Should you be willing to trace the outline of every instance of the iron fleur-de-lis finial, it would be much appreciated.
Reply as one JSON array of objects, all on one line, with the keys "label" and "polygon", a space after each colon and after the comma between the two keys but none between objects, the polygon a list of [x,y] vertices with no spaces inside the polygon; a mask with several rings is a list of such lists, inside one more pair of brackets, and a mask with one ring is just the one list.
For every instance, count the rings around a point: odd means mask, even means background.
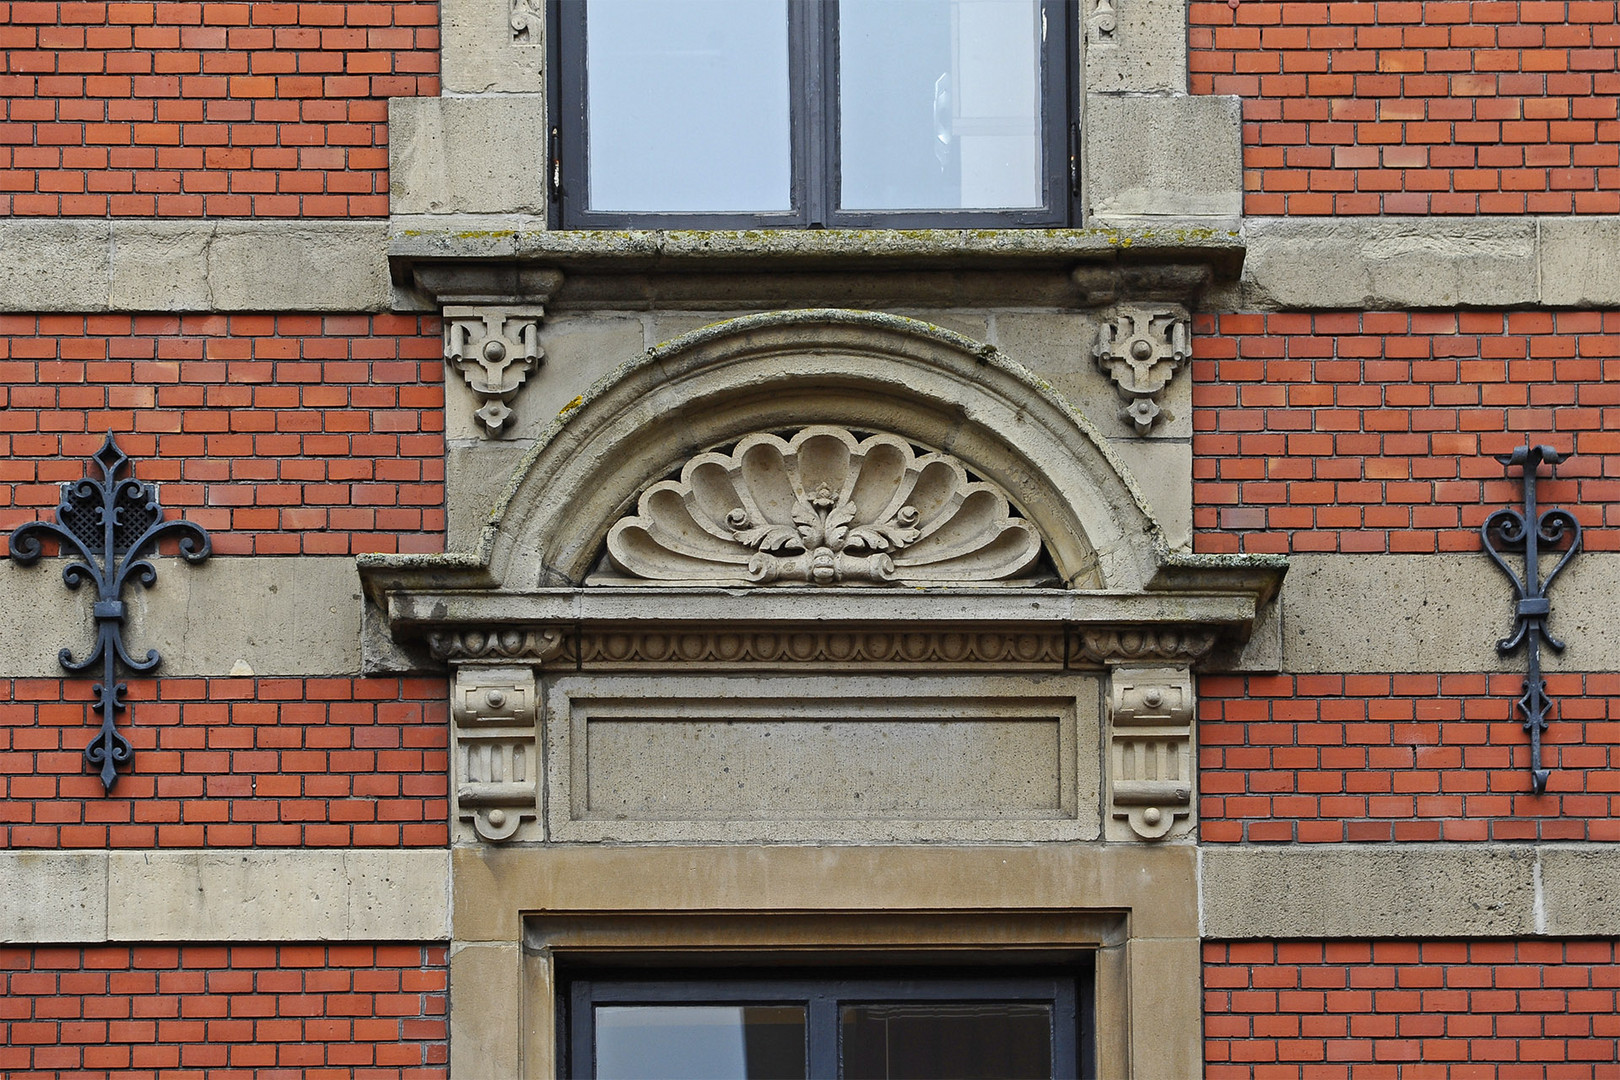
[{"label": "iron fleur-de-lis finial", "polygon": [[133,746],[115,727],[116,713],[123,710],[127,684],[116,681],[118,662],[137,674],[153,671],[162,662],[158,652],[150,649],[142,660],[131,656],[122,637],[126,609],[122,599],[123,587],[132,577],[148,589],[156,582],[156,568],[146,559],[161,538],[178,537],[180,554],[192,564],[207,559],[212,546],[204,528],[184,520],[163,521],[163,509],[152,486],[129,477],[117,478],[129,461],[109,431],[103,446],[86,462],[99,468],[101,479],[89,477],[63,484],[55,522],[29,522],[10,534],[10,558],[27,567],[41,558],[43,539],[61,544],[62,553],[78,555],[62,571],[67,588],[76,590],[87,580],[98,589],[93,611],[97,640],[88,655],[77,660],[65,646],[57,656],[62,667],[75,674],[87,670],[99,661],[103,663],[103,681],[94,685],[102,718],[100,732],[83,753],[88,765],[99,772],[105,791],[110,791],[117,779],[117,768],[133,762]]},{"label": "iron fleur-de-lis finial", "polygon": [[[1495,644],[1500,655],[1512,654],[1522,645],[1528,645],[1528,670],[1517,705],[1525,719],[1524,728],[1530,734],[1532,784],[1535,794],[1543,794],[1551,771],[1541,766],[1541,740],[1552,703],[1541,673],[1539,644],[1543,641],[1556,652],[1563,652],[1565,644],[1546,630],[1551,607],[1547,595],[1551,585],[1581,548],[1581,525],[1569,511],[1557,508],[1538,511],[1536,487],[1539,466],[1543,463],[1555,467],[1573,455],[1560,455],[1549,446],[1528,444],[1498,458],[1509,471],[1516,467],[1522,471],[1524,512],[1510,507],[1491,513],[1480,529],[1486,553],[1513,583],[1516,619],[1512,633]],[[1543,545],[1551,551],[1567,537],[1570,544],[1545,580],[1540,578],[1539,559]],[[1518,577],[1503,558],[1502,552],[1522,553],[1525,576]]]}]

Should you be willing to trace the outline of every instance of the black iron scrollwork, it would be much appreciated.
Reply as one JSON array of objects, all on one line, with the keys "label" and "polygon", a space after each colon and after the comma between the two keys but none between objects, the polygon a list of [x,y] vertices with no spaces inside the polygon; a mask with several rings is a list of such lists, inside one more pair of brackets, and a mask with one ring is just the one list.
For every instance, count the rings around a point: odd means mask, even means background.
[{"label": "black iron scrollwork", "polygon": [[116,681],[118,662],[134,673],[152,672],[162,662],[157,650],[149,650],[143,660],[132,657],[122,637],[126,609],[121,596],[125,585],[132,578],[148,589],[156,582],[156,569],[147,559],[161,538],[178,537],[180,554],[192,564],[207,559],[212,546],[204,528],[184,520],[163,521],[163,510],[151,485],[130,478],[117,478],[129,461],[110,432],[100,450],[86,462],[99,468],[101,476],[64,484],[55,522],[32,522],[19,527],[10,534],[10,557],[26,567],[41,558],[43,539],[60,543],[63,553],[78,556],[62,570],[66,585],[75,591],[87,580],[98,589],[93,611],[97,637],[91,653],[77,660],[65,646],[58,652],[59,663],[70,672],[81,673],[101,661],[104,678],[94,686],[102,718],[100,732],[83,753],[89,767],[98,770],[105,791],[110,791],[117,779],[117,768],[133,763],[133,746],[115,727],[116,713],[125,709],[126,684]]},{"label": "black iron scrollwork", "polygon": [[[1581,526],[1569,511],[1556,508],[1538,512],[1536,488],[1538,469],[1542,462],[1554,467],[1573,455],[1559,455],[1551,447],[1526,445],[1498,458],[1510,473],[1515,466],[1522,471],[1524,512],[1509,507],[1492,512],[1480,529],[1486,552],[1512,583],[1516,602],[1514,632],[1495,644],[1500,655],[1512,654],[1522,645],[1528,645],[1528,671],[1517,706],[1525,719],[1524,728],[1530,734],[1532,783],[1535,794],[1543,794],[1551,771],[1541,766],[1541,742],[1552,703],[1541,673],[1540,645],[1543,640],[1556,652],[1563,652],[1565,644],[1546,630],[1551,607],[1547,595],[1551,585],[1581,548]],[[1569,545],[1545,580],[1540,579],[1539,558],[1544,546],[1550,551],[1568,537]],[[1504,559],[1502,552],[1523,553],[1524,577],[1517,576]]]}]

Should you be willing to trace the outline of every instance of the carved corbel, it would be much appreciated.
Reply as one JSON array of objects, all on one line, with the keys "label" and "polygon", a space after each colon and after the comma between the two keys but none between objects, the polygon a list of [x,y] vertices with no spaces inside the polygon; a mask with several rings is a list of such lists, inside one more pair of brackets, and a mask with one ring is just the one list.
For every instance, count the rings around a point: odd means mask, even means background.
[{"label": "carved corbel", "polygon": [[1138,435],[1147,435],[1162,416],[1161,394],[1191,355],[1189,318],[1181,307],[1168,306],[1152,308],[1120,308],[1113,320],[1100,326],[1092,355],[1099,368],[1111,377],[1126,404],[1120,415],[1133,424]]},{"label": "carved corbel", "polygon": [[470,823],[478,838],[492,843],[514,839],[527,822],[537,822],[540,766],[537,737],[539,714],[535,674],[531,667],[459,663],[455,668],[451,710],[455,736],[456,798],[458,819]]},{"label": "carved corbel", "polygon": [[1192,831],[1196,777],[1193,755],[1194,691],[1191,671],[1184,667],[1116,667],[1111,672],[1109,734],[1110,838],[1155,840]]},{"label": "carved corbel", "polygon": [[444,311],[446,363],[459,372],[481,403],[475,414],[489,435],[498,435],[512,413],[510,405],[521,387],[541,362],[544,355],[537,338],[544,311],[541,305],[481,306],[445,306]]}]

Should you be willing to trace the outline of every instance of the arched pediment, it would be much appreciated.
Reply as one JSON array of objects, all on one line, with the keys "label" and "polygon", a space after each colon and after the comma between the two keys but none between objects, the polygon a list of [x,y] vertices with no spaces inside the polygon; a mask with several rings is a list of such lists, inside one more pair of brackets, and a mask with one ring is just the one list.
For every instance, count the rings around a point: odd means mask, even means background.
[{"label": "arched pediment", "polygon": [[[1136,591],[1151,577],[1164,550],[1163,536],[1131,478],[1087,421],[1033,374],[991,347],[929,324],[882,314],[832,310],[769,313],[714,324],[657,347],[617,369],[556,420],[524,462],[484,532],[484,554],[492,574],[508,588],[575,587],[586,583],[609,535],[658,484],[675,484],[694,461],[716,464],[745,441],[760,451],[813,425],[879,438],[885,446],[913,445],[938,464],[936,472],[963,469],[961,485],[977,485],[985,504],[1004,498],[1019,524],[995,531],[1005,545],[1014,531],[1040,541],[1065,587]],[[958,575],[940,579],[968,584]]]}]

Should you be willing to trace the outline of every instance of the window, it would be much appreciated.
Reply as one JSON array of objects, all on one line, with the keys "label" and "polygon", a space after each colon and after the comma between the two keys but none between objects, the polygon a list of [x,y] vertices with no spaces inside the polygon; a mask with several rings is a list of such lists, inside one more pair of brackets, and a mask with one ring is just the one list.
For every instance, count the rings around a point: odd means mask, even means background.
[{"label": "window", "polygon": [[566,1022],[568,1076],[606,1080],[798,1080],[839,1077],[848,1080],[1017,1080],[1088,1075],[1089,1049],[1082,1051],[1078,980],[1072,976],[884,977],[824,978],[713,978],[692,979],[579,978],[571,984]]},{"label": "window", "polygon": [[1074,188],[1071,64],[1073,9],[1061,0],[592,0],[552,5],[553,197],[560,227],[958,226],[1055,226],[1069,222]]}]

